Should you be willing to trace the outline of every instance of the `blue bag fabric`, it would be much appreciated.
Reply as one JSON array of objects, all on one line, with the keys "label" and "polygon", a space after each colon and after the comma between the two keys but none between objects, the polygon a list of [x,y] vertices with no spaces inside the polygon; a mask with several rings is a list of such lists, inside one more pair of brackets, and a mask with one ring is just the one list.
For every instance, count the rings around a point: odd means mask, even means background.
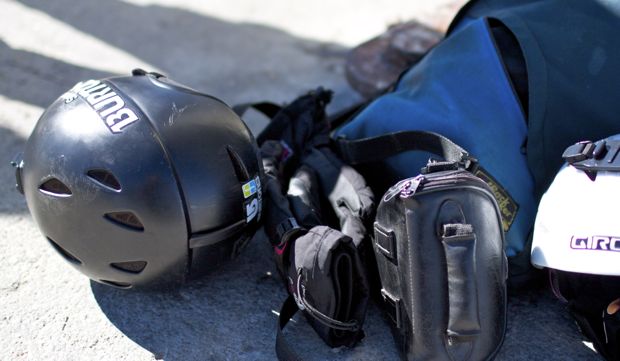
[{"label": "blue bag fabric", "polygon": [[617,100],[617,85],[620,81],[620,69],[615,60],[620,58],[620,39],[617,35],[620,28],[620,0],[477,0],[466,3],[452,22],[449,34],[483,17],[504,25],[515,38],[525,60],[527,74],[528,130],[527,154],[529,167],[535,181],[535,192],[538,197],[545,191],[563,164],[562,154],[564,149],[578,141],[587,140],[595,141],[620,132],[620,104]]},{"label": "blue bag fabric", "polygon": [[[349,140],[365,138],[405,130],[421,130],[435,132],[447,137],[465,149],[476,158],[489,174],[480,174],[493,188],[502,212],[507,243],[506,252],[508,257],[514,257],[524,250],[534,220],[536,209],[533,178],[529,171],[524,150],[528,131],[525,116],[497,49],[487,19],[479,18],[470,21],[453,31],[450,36],[433,49],[417,64],[402,76],[394,91],[377,98],[351,120],[334,133],[334,137],[343,137]],[[387,182],[394,183],[401,179],[417,175],[428,160],[428,154],[409,151],[388,158],[375,167],[373,172],[392,178]]]}]

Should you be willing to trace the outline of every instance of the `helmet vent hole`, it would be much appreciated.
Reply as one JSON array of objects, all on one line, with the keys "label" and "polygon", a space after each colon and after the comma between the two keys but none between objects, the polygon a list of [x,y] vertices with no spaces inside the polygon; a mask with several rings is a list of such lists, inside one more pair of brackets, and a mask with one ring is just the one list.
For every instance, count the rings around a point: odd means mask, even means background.
[{"label": "helmet vent hole", "polygon": [[126,272],[130,273],[137,274],[141,272],[146,268],[147,262],[143,261],[132,261],[128,262],[123,262],[111,263],[110,266],[116,269]]},{"label": "helmet vent hole", "polygon": [[93,180],[100,185],[115,191],[120,191],[121,187],[120,183],[116,177],[109,171],[102,169],[92,169],[87,172],[87,176]]},{"label": "helmet vent hole", "polygon": [[136,215],[131,212],[112,212],[104,215],[105,218],[113,223],[130,229],[136,231],[144,231],[144,226]]},{"label": "helmet vent hole", "polygon": [[57,252],[64,258],[69,262],[73,264],[80,265],[83,263],[77,258],[61,247],[49,237],[46,237],[48,241]]},{"label": "helmet vent hole", "polygon": [[118,288],[125,289],[131,288],[132,285],[129,283],[113,281],[108,280],[104,280],[100,279],[99,282],[108,285]]},{"label": "helmet vent hole", "polygon": [[51,178],[40,185],[39,189],[42,193],[53,196],[60,197],[69,197],[72,193],[68,186],[67,186],[59,180],[55,178]]},{"label": "helmet vent hole", "polygon": [[240,157],[230,146],[226,147],[230,158],[237,178],[241,182],[246,182],[250,180],[250,176],[248,171]]}]

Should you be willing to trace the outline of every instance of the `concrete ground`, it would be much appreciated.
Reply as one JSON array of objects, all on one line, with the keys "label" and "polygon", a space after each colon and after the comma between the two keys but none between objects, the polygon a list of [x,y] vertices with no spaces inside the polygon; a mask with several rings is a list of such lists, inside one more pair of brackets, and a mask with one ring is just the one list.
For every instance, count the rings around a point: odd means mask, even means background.
[{"label": "concrete ground", "polygon": [[[0,360],[274,360],[276,313],[287,294],[276,277],[269,246],[259,235],[239,258],[216,272],[172,292],[151,293],[123,291],[93,283],[66,264],[44,240],[29,214],[23,197],[14,190],[14,173],[8,163],[23,146],[42,110],[77,81],[127,73],[137,67],[160,71],[181,82],[218,97],[230,104],[268,99],[283,103],[310,89],[321,85],[336,91],[332,111],[360,99],[344,79],[344,58],[349,48],[384,31],[388,24],[415,18],[438,29],[443,27],[464,0],[419,1],[401,0],[382,2],[367,0],[316,1],[312,2],[232,0],[194,1],[156,0],[32,0],[16,1],[0,0],[0,165],[0,294]],[[599,360],[559,303],[544,289],[510,297],[508,331],[497,360]],[[371,305],[365,325],[366,337],[355,349],[328,349],[301,317],[286,332],[307,360],[390,360],[399,358],[387,324],[376,305]],[[264,122],[250,121],[252,130],[259,130]]]}]

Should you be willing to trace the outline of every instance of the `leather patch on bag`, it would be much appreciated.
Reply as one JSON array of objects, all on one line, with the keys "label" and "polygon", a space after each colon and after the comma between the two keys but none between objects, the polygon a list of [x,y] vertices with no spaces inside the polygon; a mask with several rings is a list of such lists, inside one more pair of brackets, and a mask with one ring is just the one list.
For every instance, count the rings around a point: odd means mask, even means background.
[{"label": "leather patch on bag", "polygon": [[480,167],[473,173],[487,183],[491,189],[497,201],[502,218],[502,227],[504,232],[508,232],[516,217],[519,207],[518,203],[512,198],[506,189],[502,187],[500,183],[487,172]]}]

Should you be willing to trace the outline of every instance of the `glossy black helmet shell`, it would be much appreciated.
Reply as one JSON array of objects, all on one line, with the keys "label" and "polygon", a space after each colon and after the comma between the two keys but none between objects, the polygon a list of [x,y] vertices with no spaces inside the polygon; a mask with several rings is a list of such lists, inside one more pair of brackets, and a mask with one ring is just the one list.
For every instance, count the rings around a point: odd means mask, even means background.
[{"label": "glossy black helmet shell", "polygon": [[160,75],[138,70],[131,76],[81,82],[54,102],[42,115],[28,141],[18,171],[18,182],[25,195],[31,214],[47,240],[70,263],[93,280],[121,288],[170,286],[215,267],[218,263],[237,254],[253,234],[260,217],[261,201],[259,152],[254,138],[242,120],[222,101],[175,83]]}]

